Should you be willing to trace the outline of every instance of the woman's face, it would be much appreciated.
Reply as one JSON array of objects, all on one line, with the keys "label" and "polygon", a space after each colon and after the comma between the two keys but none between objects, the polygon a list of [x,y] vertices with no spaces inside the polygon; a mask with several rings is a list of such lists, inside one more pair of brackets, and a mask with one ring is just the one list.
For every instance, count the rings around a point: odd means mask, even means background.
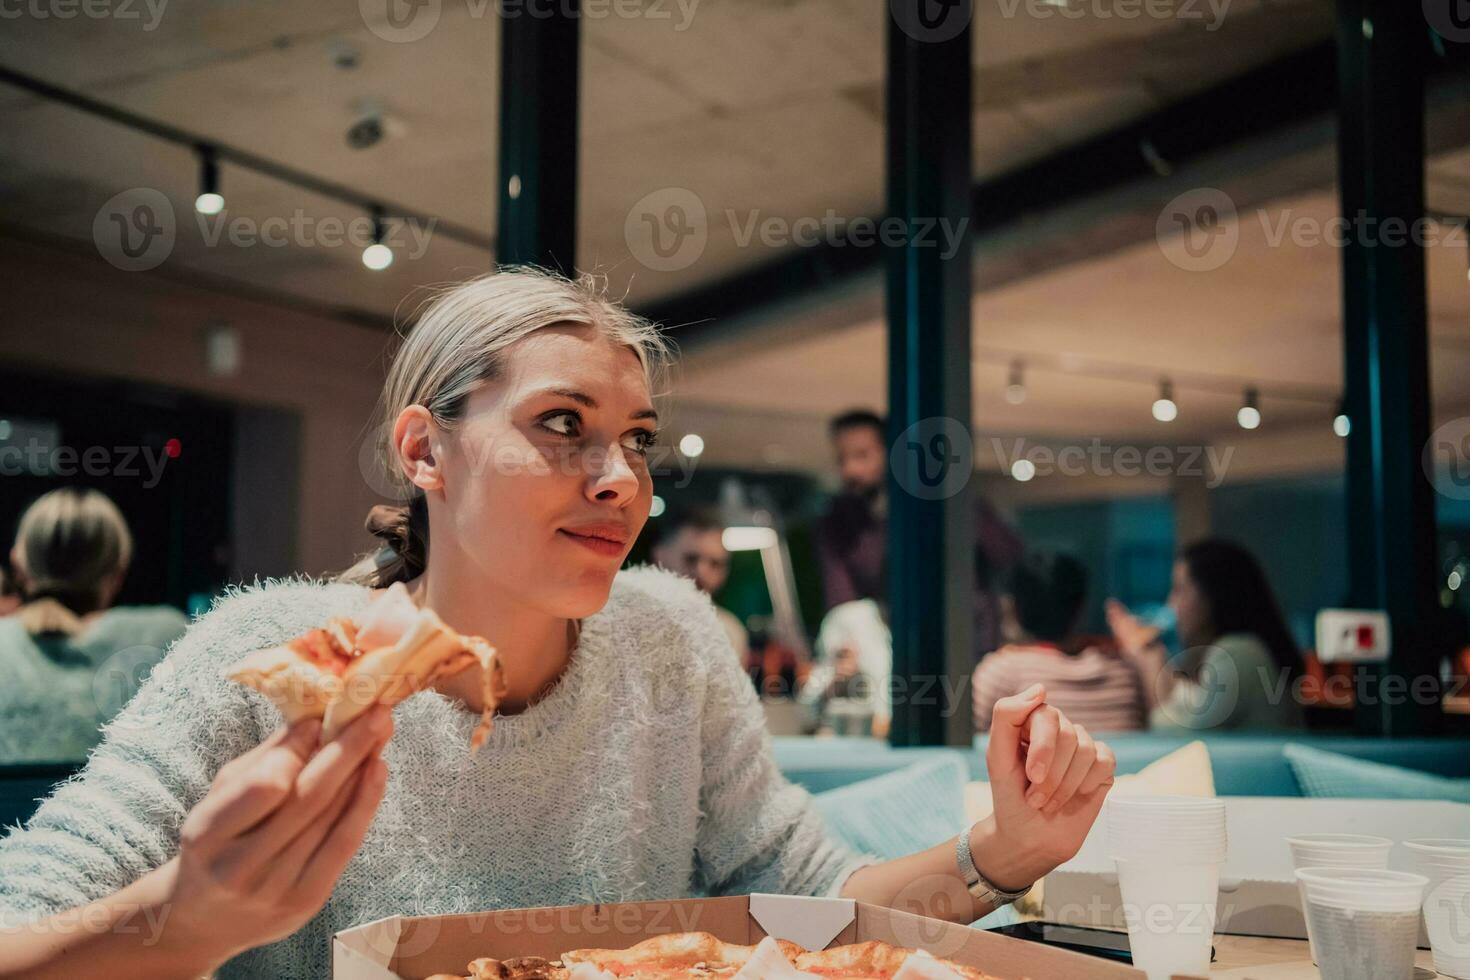
[{"label": "woman's face", "polygon": [[1180,640],[1187,646],[1195,646],[1207,643],[1214,639],[1208,600],[1200,590],[1189,572],[1187,562],[1178,559],[1173,566],[1171,591],[1168,602],[1175,613]]},{"label": "woman's face", "polygon": [[657,426],[644,371],[636,355],[590,327],[560,326],[540,330],[511,347],[503,373],[471,393],[463,420],[448,432],[432,427],[448,529],[441,515],[431,512],[431,552],[448,544],[463,551],[453,565],[472,568],[489,586],[557,617],[576,618],[590,615],[605,605],[614,577],[647,519],[653,493],[646,454]]}]

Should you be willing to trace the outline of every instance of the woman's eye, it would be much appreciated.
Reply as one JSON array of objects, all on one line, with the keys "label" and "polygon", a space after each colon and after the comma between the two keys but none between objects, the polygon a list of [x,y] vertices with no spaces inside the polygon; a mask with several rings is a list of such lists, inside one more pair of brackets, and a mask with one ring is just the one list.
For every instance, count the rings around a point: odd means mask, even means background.
[{"label": "woman's eye", "polygon": [[625,448],[641,455],[646,455],[655,443],[657,438],[657,433],[647,430],[639,430],[630,434],[623,444]]},{"label": "woman's eye", "polygon": [[576,414],[571,412],[558,412],[542,419],[541,425],[550,431],[559,435],[571,437],[576,435],[580,421]]}]

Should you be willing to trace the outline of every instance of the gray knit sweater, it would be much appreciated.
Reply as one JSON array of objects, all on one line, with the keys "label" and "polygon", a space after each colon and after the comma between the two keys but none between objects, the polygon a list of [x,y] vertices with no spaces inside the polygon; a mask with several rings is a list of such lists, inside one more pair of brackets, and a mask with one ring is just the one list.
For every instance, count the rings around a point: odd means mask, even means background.
[{"label": "gray knit sweater", "polygon": [[[490,739],[473,759],[467,747],[478,717],[438,692],[423,692],[396,706],[396,731],[384,754],[391,774],[384,798],[362,846],[319,915],[293,936],[234,958],[220,970],[219,977],[318,978],[328,976],[332,933],[380,917],[760,891],[818,895],[835,889],[862,860],[834,842],[806,792],[786,782],[772,762],[762,711],[707,598],[683,578],[640,567],[618,574],[607,606],[587,620],[567,671],[547,696],[518,715],[497,718]],[[84,770],[45,801],[27,826],[0,839],[0,925],[20,924],[115,892],[176,854],[181,824],[225,762],[257,744],[282,722],[278,709],[265,698],[223,679],[223,667],[245,652],[278,643],[337,614],[353,614],[371,598],[366,587],[297,578],[229,592],[177,642],[134,699],[110,722]]]}]

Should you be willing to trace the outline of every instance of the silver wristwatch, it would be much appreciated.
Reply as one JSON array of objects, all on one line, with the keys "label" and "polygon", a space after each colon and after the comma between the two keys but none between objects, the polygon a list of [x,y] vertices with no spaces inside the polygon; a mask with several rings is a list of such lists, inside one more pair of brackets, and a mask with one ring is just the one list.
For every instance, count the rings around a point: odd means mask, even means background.
[{"label": "silver wristwatch", "polygon": [[956,850],[956,860],[959,872],[971,896],[995,908],[1017,901],[1031,890],[1032,884],[1013,892],[1004,891],[995,886],[979,871],[974,862],[970,844],[970,838],[975,824],[971,824],[957,839]]}]

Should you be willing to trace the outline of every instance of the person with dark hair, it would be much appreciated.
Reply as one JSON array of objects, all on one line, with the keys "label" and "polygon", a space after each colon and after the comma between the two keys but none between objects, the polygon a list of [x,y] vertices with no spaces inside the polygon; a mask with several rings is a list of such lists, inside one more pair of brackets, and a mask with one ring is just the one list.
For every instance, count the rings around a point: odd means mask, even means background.
[{"label": "person with dark hair", "polygon": [[1067,554],[1030,553],[1012,569],[1005,595],[1001,601],[1004,630],[1012,641],[982,659],[975,672],[972,690],[976,730],[989,730],[995,702],[1042,682],[1052,703],[1057,704],[1081,728],[1091,731],[1137,730],[1146,726],[1146,703],[1137,668],[1117,656],[1080,643],[1075,634],[1088,589],[1088,576],[1081,563]]},{"label": "person with dark hair", "polygon": [[[852,410],[835,417],[828,425],[842,487],[815,529],[817,555],[822,572],[826,610],[857,600],[885,598],[884,576],[887,548],[887,486],[888,452],[884,419],[870,410]],[[974,502],[975,552],[974,632],[973,641],[975,659],[996,648],[1000,641],[1000,614],[994,586],[1022,553],[1022,540],[987,501],[977,495]]]},{"label": "person with dark hair", "polygon": [[1141,667],[1152,707],[1151,727],[1158,729],[1288,729],[1302,726],[1302,714],[1291,684],[1302,671],[1302,659],[1259,562],[1244,546],[1213,537],[1186,546],[1174,566],[1169,604],[1185,651],[1171,661],[1155,629],[1139,621],[1118,601],[1108,602],[1108,621],[1121,648]]},{"label": "person with dark hair", "polygon": [[81,762],[102,737],[101,728],[125,703],[169,647],[185,632],[188,622],[183,613],[168,605],[117,607],[114,603],[130,564],[134,544],[127,523],[114,503],[101,492],[66,487],[46,493],[27,507],[20,520],[10,558],[22,604],[0,620],[0,763]]},{"label": "person with dark hair", "polygon": [[[730,555],[723,543],[724,522],[713,508],[695,507],[667,514],[653,525],[654,535],[650,556],[655,564],[693,580],[698,588],[712,599],[727,582],[730,566]],[[749,635],[744,625],[735,614],[716,603],[715,611],[740,663],[745,664],[749,654]]]}]

